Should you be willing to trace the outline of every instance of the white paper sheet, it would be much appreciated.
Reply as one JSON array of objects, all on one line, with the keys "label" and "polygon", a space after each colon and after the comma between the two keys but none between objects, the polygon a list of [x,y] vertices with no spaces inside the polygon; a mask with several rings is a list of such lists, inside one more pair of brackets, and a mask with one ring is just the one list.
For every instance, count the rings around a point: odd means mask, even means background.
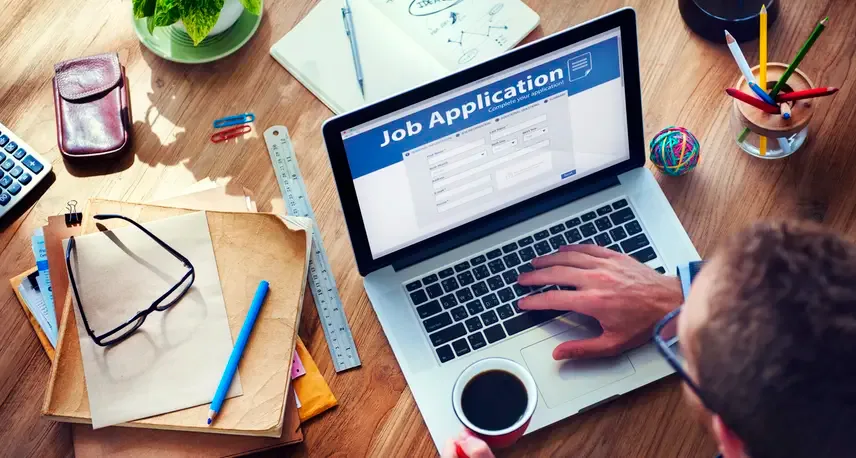
[{"label": "white paper sheet", "polygon": [[[232,340],[207,221],[203,211],[147,223],[145,227],[190,260],[195,269],[196,277],[192,287],[180,301],[167,311],[150,313],[141,328],[126,340],[108,348],[97,346],[85,330],[76,301],[74,305],[93,426],[98,428],[209,403],[213,396],[232,349]],[[87,318],[96,335],[104,333],[146,308],[185,274],[186,267],[138,228],[127,226],[116,230],[75,237],[76,248],[72,253],[72,268]],[[237,375],[232,383],[229,397],[243,393]],[[114,219],[103,222],[107,228],[121,226]],[[205,418],[200,418],[200,426],[205,424]]]},{"label": "white paper sheet", "polygon": [[539,21],[537,14],[518,0],[372,0],[372,4],[412,39],[421,48],[425,50],[444,67],[450,69],[462,69],[499,55],[512,47],[536,27]]}]

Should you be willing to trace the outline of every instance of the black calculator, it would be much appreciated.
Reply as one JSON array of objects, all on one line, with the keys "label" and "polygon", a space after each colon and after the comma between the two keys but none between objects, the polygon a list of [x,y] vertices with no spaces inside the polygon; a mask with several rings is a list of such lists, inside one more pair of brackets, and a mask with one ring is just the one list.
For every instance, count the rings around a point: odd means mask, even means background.
[{"label": "black calculator", "polygon": [[4,125],[0,122],[0,219],[8,212],[21,200],[39,183],[47,176],[51,169],[51,164],[20,138],[13,133]]}]

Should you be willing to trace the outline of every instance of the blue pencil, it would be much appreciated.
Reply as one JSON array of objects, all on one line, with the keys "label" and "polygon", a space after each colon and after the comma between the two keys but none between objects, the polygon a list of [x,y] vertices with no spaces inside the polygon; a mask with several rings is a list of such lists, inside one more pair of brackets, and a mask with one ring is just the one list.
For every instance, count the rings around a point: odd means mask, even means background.
[{"label": "blue pencil", "polygon": [[211,424],[221,408],[223,402],[232,382],[245,347],[254,326],[256,320],[269,288],[269,282],[262,280],[257,289],[246,317],[239,334],[211,404],[207,424]]},{"label": "blue pencil", "polygon": [[773,98],[766,93],[761,87],[756,84],[752,82],[748,83],[753,92],[766,103],[774,106],[778,106],[777,105]]}]

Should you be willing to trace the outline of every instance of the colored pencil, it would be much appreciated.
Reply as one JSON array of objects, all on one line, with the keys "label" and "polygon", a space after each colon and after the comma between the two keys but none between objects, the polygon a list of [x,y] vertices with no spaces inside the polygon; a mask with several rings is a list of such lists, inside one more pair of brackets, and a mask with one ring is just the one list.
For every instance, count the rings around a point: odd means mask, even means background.
[{"label": "colored pencil", "polygon": [[[759,46],[759,83],[765,92],[767,89],[767,37],[768,21],[767,12],[765,4],[762,4],[761,10],[759,15],[760,21]],[[765,156],[767,151],[767,138],[764,136],[760,136],[759,145],[759,151],[761,156]]]},{"label": "colored pencil", "polygon": [[221,409],[223,402],[232,382],[244,350],[269,289],[269,283],[263,279],[258,286],[233,349],[210,406],[207,424],[211,425],[214,419]]},{"label": "colored pencil", "polygon": [[769,94],[774,98],[777,96],[790,77],[797,68],[801,62],[825,28],[829,21],[828,16],[818,23],[791,63],[773,88]]},{"label": "colored pencil", "polygon": [[788,140],[787,139],[783,137],[778,137],[780,138],[777,138],[779,145],[784,154],[790,154],[791,152],[790,144]]},{"label": "colored pencil", "polygon": [[730,96],[741,101],[770,114],[779,114],[780,112],[778,106],[770,105],[755,97],[733,88],[727,88],[726,93]]},{"label": "colored pencil", "polygon": [[750,82],[749,85],[750,89],[763,101],[768,104],[772,105],[776,105],[776,103],[758,84]]},{"label": "colored pencil", "polygon": [[789,103],[785,102],[785,103],[780,104],[780,108],[782,115],[783,118],[787,120],[792,118],[791,117],[791,106]]},{"label": "colored pencil", "polygon": [[757,82],[739,45],[731,34],[727,30],[725,31],[726,41],[728,47],[740,70],[747,82]]},{"label": "colored pencil", "polygon": [[839,89],[835,87],[819,87],[806,90],[787,93],[780,93],[776,98],[776,102],[782,102],[795,101],[812,98],[828,96],[836,93]]}]

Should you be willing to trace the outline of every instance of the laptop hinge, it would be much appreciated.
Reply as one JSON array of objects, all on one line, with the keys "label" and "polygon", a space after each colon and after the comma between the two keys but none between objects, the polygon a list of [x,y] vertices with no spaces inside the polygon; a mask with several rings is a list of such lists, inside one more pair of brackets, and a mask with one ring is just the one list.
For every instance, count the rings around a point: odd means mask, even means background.
[{"label": "laptop hinge", "polygon": [[558,194],[547,199],[522,202],[502,211],[509,216],[495,219],[485,224],[466,224],[466,231],[459,228],[452,230],[448,236],[427,248],[400,258],[391,263],[394,270],[399,271],[463,245],[497,232],[551,210],[614,186],[621,185],[617,176],[611,176],[566,192]]}]

